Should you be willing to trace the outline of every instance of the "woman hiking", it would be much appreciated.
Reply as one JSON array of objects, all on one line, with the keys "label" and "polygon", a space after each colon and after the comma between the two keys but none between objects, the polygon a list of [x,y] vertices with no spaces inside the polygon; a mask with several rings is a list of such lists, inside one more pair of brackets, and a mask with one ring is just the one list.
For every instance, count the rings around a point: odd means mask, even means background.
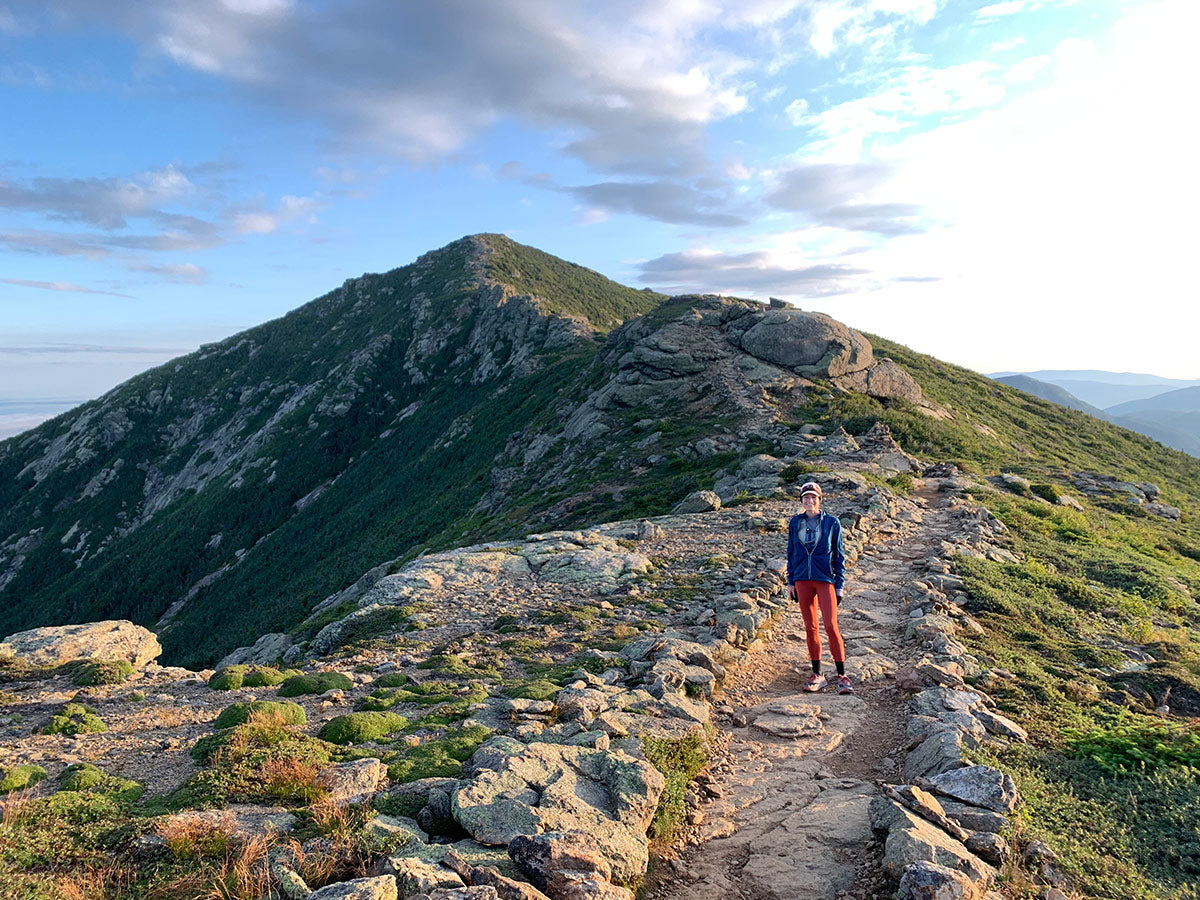
[{"label": "woman hiking", "polygon": [[837,673],[837,693],[843,694],[853,693],[853,686],[845,671],[845,646],[838,626],[837,608],[844,586],[844,552],[841,523],[838,518],[821,510],[823,491],[817,482],[806,482],[801,488],[802,513],[792,517],[789,523],[788,554],[788,582],[791,595],[801,607],[812,672],[802,690],[816,693],[828,684],[821,672],[821,644],[817,622],[818,605]]}]

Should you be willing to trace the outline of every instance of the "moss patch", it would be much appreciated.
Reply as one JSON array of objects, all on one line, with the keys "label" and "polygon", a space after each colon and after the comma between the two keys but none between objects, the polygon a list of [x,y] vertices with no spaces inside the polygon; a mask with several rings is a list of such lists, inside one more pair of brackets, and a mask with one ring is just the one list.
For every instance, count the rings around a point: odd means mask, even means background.
[{"label": "moss patch", "polygon": [[45,770],[39,766],[31,765],[17,765],[0,769],[0,794],[6,794],[12,791],[22,789],[45,779],[47,774]]},{"label": "moss patch", "polygon": [[461,773],[464,763],[491,734],[491,730],[483,726],[471,726],[446,733],[443,737],[428,742],[405,752],[400,760],[389,766],[389,776],[393,782],[404,783],[430,777],[454,777]]},{"label": "moss patch", "polygon": [[59,713],[55,714],[43,730],[43,734],[61,734],[71,736],[82,734],[104,732],[108,728],[92,708],[80,703],[67,703]]},{"label": "moss patch", "polygon": [[71,682],[78,686],[89,686],[115,684],[123,683],[132,675],[134,670],[132,664],[125,660],[87,660],[71,664]]},{"label": "moss patch", "polygon": [[319,737],[335,744],[354,744],[377,740],[387,735],[405,728],[408,724],[408,720],[402,716],[385,712],[357,712],[337,717],[324,724],[319,733]]},{"label": "moss patch", "polygon": [[554,698],[561,689],[559,685],[543,679],[529,679],[508,684],[503,691],[505,696],[515,699],[545,700]]},{"label": "moss patch", "polygon": [[296,669],[280,670],[274,667],[245,665],[234,665],[218,670],[209,680],[209,687],[215,690],[232,690],[244,687],[253,687],[274,686],[282,683],[289,678],[303,675]]},{"label": "moss patch", "polygon": [[59,789],[65,791],[93,791],[115,795],[124,801],[133,802],[140,798],[145,788],[135,780],[110,775],[91,763],[77,763],[70,766],[58,776]]},{"label": "moss patch", "polygon": [[347,690],[353,687],[353,681],[347,676],[338,672],[320,672],[292,676],[283,681],[278,692],[280,697],[289,697],[312,694],[321,694],[333,689]]}]

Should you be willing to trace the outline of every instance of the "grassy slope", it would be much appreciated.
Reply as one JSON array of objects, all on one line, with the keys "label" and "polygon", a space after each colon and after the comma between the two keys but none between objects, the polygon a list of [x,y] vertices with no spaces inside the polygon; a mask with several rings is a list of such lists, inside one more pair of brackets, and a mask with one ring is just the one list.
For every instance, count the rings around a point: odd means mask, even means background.
[{"label": "grassy slope", "polygon": [[[955,412],[954,420],[936,421],[902,404],[886,407],[861,395],[818,398],[798,415],[842,424],[855,434],[877,419],[887,422],[904,447],[930,460],[950,460],[977,474],[1019,473],[1044,492],[1077,494],[1068,473],[1085,469],[1160,486],[1163,499],[1184,511],[1180,522],[1157,518],[1115,496],[1084,502],[1084,513],[999,489],[981,491],[976,496],[1008,525],[1011,546],[1026,556],[1020,565],[962,558],[957,566],[971,596],[969,608],[987,628],[986,635],[964,638],[985,665],[1010,671],[1016,678],[992,678],[981,683],[1006,712],[1031,730],[1031,744],[981,759],[999,764],[1016,776],[1028,805],[1018,825],[1020,839],[1040,838],[1056,846],[1084,896],[1104,898],[1199,897],[1200,889],[1200,731],[1192,718],[1166,720],[1152,711],[1164,701],[1179,715],[1200,716],[1200,515],[1200,461],[1142,436],[1028,395],[878,338],[872,338],[878,354],[894,357],[919,380],[927,397]],[[1156,660],[1130,671],[1131,658],[1103,643],[1141,646]],[[1010,892],[1023,896],[1022,883],[1013,881]]]},{"label": "grassy slope", "polygon": [[493,249],[488,259],[489,274],[497,281],[538,298],[542,309],[549,313],[586,318],[598,332],[605,333],[626,320],[649,312],[667,298],[650,290],[636,290],[614,282],[589,269],[515,242],[503,235],[487,234],[480,237]]}]

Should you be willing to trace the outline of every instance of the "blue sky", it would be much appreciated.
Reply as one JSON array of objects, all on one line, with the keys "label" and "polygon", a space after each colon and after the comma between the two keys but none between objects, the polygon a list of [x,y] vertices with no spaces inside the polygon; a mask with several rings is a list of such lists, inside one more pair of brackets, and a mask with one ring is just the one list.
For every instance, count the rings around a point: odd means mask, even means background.
[{"label": "blue sky", "polygon": [[740,0],[619,0],[607,3],[356,0],[162,0],[146,4],[0,2],[0,418],[34,422],[46,409],[6,413],[15,401],[77,401],[98,395],[139,370],[276,316],[366,271],[385,271],[470,232],[498,231],[638,287],[782,298],[980,371],[1082,367],[1200,378],[1194,343],[1200,316],[1191,260],[1198,239],[1195,100],[1200,5],[1190,0]]}]

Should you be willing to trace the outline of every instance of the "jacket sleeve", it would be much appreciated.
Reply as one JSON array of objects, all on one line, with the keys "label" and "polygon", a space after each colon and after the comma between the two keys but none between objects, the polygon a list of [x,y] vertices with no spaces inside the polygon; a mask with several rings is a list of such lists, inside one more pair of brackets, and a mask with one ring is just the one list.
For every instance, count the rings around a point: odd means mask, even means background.
[{"label": "jacket sleeve", "polygon": [[789,521],[788,534],[787,557],[787,582],[790,587],[794,580],[794,569],[796,554],[795,550],[797,526],[797,517],[792,517]]},{"label": "jacket sleeve", "polygon": [[843,536],[841,522],[837,517],[833,517],[833,526],[831,536],[831,564],[835,590],[840,592],[843,588],[845,579],[845,565]]}]

